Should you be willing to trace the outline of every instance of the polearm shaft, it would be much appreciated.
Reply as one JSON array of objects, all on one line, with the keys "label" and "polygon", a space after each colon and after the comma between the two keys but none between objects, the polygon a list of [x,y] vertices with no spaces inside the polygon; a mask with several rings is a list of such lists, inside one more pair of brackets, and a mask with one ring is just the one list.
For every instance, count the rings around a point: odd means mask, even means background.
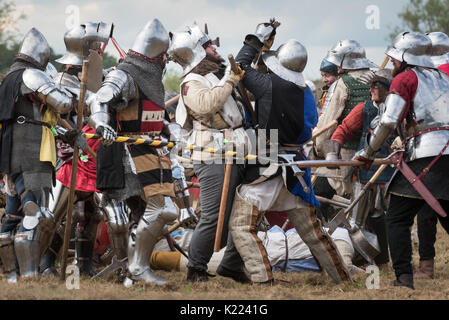
[{"label": "polearm shaft", "polygon": [[[364,162],[353,160],[336,160],[332,161],[324,160],[308,160],[304,161],[300,161],[291,163],[279,163],[280,166],[289,166],[294,165],[300,168],[309,168],[330,167],[351,166],[356,167],[363,166]],[[154,147],[162,147],[173,148],[176,143],[171,141],[167,141],[148,139],[125,137],[120,136],[113,142],[136,144],[142,144]],[[200,151],[215,154],[220,154],[226,157],[236,156],[238,152],[224,149],[218,149],[198,146],[188,145],[184,149],[195,151]],[[375,159],[372,165],[392,164],[391,159]],[[253,160],[259,158],[257,155],[249,154],[239,159],[248,160]],[[86,134],[86,139],[102,139],[101,135],[95,134]]]},{"label": "polearm shaft", "polygon": [[[245,86],[244,86],[242,81],[239,81],[238,87],[241,95],[244,101],[244,104],[246,108],[250,115],[253,128],[256,128],[257,122],[257,120],[256,115],[249,98]],[[232,54],[228,54],[228,59],[230,63],[231,69],[235,74],[239,73],[238,67]]]},{"label": "polearm shaft", "polygon": [[[66,222],[63,245],[61,256],[61,279],[65,281],[66,275],[67,259],[69,243],[71,234],[72,224],[72,213],[74,205],[76,181],[77,174],[78,161],[72,161],[72,167],[70,185],[70,191],[68,201],[68,205],[66,217]],[[77,123],[77,129],[80,133],[82,129],[83,112],[84,108],[85,96],[87,89],[86,85],[87,79],[88,60],[84,60],[83,63],[81,80],[80,91],[80,97],[78,102]],[[73,155],[74,159],[78,159],[79,149],[75,143]]]},{"label": "polearm shaft", "polygon": [[[140,144],[147,145],[153,147],[164,147],[173,148],[175,145],[175,143],[171,141],[150,139],[136,138],[120,136],[118,136],[114,141],[114,142],[121,143]],[[85,135],[86,139],[90,139],[103,140],[102,136],[98,134],[92,134],[86,133]]]}]

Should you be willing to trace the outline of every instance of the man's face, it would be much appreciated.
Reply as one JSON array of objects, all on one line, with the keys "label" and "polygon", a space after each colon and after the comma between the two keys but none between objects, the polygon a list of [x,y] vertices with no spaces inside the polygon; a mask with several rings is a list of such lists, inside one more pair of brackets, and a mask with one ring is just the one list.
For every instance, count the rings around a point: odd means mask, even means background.
[{"label": "man's face", "polygon": [[401,72],[402,72],[402,62],[393,58],[390,57],[390,59],[393,65],[393,69],[392,73],[393,77],[394,77]]},{"label": "man's face", "polygon": [[321,72],[322,79],[324,83],[328,86],[330,86],[336,81],[336,77],[330,74],[325,72]]},{"label": "man's face", "polygon": [[384,86],[382,86],[379,82],[375,82],[370,86],[371,100],[374,102],[379,103],[383,103],[385,100],[388,92],[387,91]]},{"label": "man's face", "polygon": [[205,48],[206,54],[209,58],[210,59],[218,63],[220,63],[224,61],[224,59],[220,56],[216,50],[216,48],[211,44],[210,44]]}]

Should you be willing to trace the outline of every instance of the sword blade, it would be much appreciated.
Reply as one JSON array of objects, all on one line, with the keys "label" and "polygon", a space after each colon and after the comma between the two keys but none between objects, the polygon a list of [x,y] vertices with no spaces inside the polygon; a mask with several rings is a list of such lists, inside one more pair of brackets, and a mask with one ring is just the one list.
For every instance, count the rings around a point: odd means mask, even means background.
[{"label": "sword blade", "polygon": [[127,264],[127,258],[121,259],[123,260],[118,260],[116,256],[114,256],[110,265],[106,266],[106,267],[91,278],[92,280],[99,279],[106,279],[111,275],[117,271],[120,270],[126,270]]}]

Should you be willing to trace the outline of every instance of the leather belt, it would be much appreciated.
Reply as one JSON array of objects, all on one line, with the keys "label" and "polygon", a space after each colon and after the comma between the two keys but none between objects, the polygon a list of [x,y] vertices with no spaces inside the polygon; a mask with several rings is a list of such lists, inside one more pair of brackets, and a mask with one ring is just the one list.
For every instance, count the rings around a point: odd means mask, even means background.
[{"label": "leather belt", "polygon": [[24,116],[19,116],[15,119],[18,124],[22,124],[27,123],[41,126],[45,126],[51,130],[54,128],[51,125],[43,121],[36,120],[28,118]]}]

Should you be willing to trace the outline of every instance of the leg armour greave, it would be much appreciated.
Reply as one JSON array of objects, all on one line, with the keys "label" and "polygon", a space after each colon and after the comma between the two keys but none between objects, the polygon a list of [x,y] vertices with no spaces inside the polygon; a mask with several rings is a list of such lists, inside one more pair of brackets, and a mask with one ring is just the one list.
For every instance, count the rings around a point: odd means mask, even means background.
[{"label": "leg armour greave", "polygon": [[9,283],[13,283],[17,282],[17,277],[15,257],[14,250],[14,243],[12,235],[12,232],[8,232],[4,233],[0,233],[0,259],[2,263],[3,268],[3,272],[4,272]]},{"label": "leg armour greave", "polygon": [[84,202],[78,202],[76,205],[81,217],[88,216],[85,220],[78,222],[75,234],[75,245],[77,264],[80,270],[80,274],[92,276],[95,274],[92,264],[93,251],[97,232],[98,225],[103,217],[101,210],[96,207],[91,207],[92,211],[87,214],[84,211]]},{"label": "leg armour greave", "polygon": [[[158,285],[164,285],[166,281],[154,275],[150,269],[150,258],[154,247],[156,243],[163,234],[164,227],[167,223],[171,222],[177,218],[177,210],[171,198],[158,195],[147,198],[147,207],[135,230],[132,230],[130,237],[130,246],[128,254],[129,264],[128,269],[131,275],[132,280],[139,281],[144,281],[147,283],[154,283]],[[135,235],[135,244],[132,238]]]},{"label": "leg armour greave", "polygon": [[128,231],[129,223],[128,217],[125,211],[123,202],[118,202],[114,200],[111,200],[104,209],[107,218],[108,226],[108,232],[113,250],[118,259],[121,260],[127,256]]},{"label": "leg armour greave", "polygon": [[20,272],[20,276],[23,278],[30,278],[38,276],[39,258],[40,248],[39,241],[35,239],[36,230],[30,230],[28,231],[18,232],[15,236],[14,244]]}]

